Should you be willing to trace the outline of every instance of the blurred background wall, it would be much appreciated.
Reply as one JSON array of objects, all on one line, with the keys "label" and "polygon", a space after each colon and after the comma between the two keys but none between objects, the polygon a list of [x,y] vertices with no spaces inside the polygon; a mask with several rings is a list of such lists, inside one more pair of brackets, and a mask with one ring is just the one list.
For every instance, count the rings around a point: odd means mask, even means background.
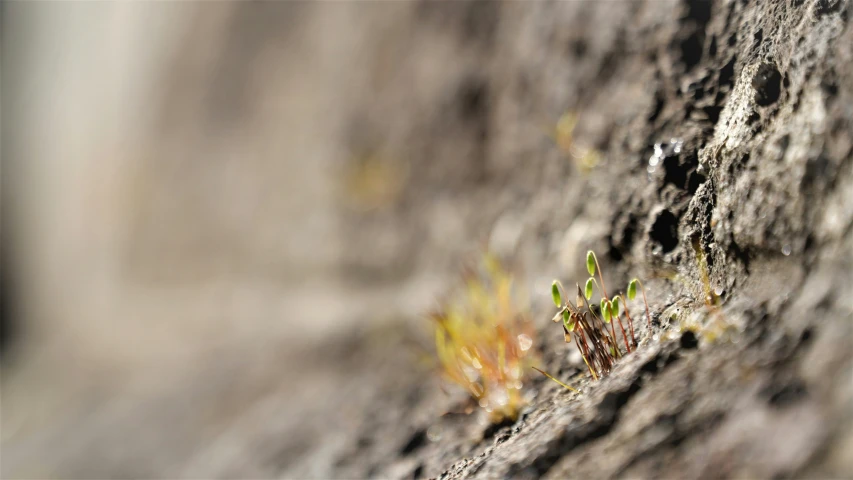
[{"label": "blurred background wall", "polygon": [[[3,287],[11,303],[3,348],[2,425],[3,477],[201,475],[221,468],[191,458],[217,458],[242,476],[256,473],[236,448],[220,453],[219,438],[274,390],[273,410],[275,435],[310,435],[299,414],[310,401],[334,393],[337,380],[349,372],[316,350],[369,324],[411,322],[433,302],[443,279],[488,239],[487,227],[514,197],[477,194],[482,184],[501,180],[501,155],[487,157],[483,149],[489,97],[482,80],[490,61],[483,55],[494,33],[488,6],[467,5],[444,9],[413,3],[68,2],[11,2],[2,4]],[[518,237],[518,221],[509,219],[495,240],[512,248]]]}]

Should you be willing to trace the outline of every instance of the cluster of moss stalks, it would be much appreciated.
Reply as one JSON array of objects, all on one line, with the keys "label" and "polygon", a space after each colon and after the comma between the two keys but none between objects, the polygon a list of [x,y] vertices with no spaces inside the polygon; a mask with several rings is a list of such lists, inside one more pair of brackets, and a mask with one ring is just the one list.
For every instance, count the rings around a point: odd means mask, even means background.
[{"label": "cluster of moss stalks", "polygon": [[[440,308],[429,315],[434,322],[436,351],[442,378],[465,389],[488,415],[492,423],[515,419],[526,402],[522,390],[526,370],[533,368],[569,390],[577,391],[534,366],[536,359],[532,347],[535,340],[535,332],[526,309],[514,299],[512,276],[494,256],[486,254],[480,268],[469,269],[464,276],[464,288],[455,291],[454,296],[445,300]],[[554,322],[562,321],[566,343],[575,342],[594,380],[610,374],[616,360],[637,348],[633,318],[628,310],[627,301],[635,298],[638,286],[642,289],[642,284],[636,278],[629,283],[626,294],[608,295],[596,256],[591,250],[587,256],[587,268],[590,274],[583,291],[578,283],[576,304],[570,302],[561,283],[555,279],[552,285],[552,297],[558,309]],[[596,307],[590,305],[595,286],[602,296]],[[624,350],[620,345],[616,331],[618,323]],[[650,325],[649,311],[646,303],[646,314]]]},{"label": "cluster of moss stalks", "polygon": [[[588,251],[586,261],[587,270],[590,276],[583,289],[576,283],[577,292],[575,305],[571,303],[561,283],[556,279],[552,284],[552,299],[559,310],[553,318],[554,322],[562,321],[563,325],[565,341],[576,345],[593,379],[599,379],[610,373],[616,360],[636,349],[637,345],[633,319],[628,308],[627,300],[634,300],[639,286],[643,295],[649,329],[651,332],[651,321],[644,288],[641,282],[636,278],[630,281],[627,287],[627,294],[620,293],[610,297],[607,292],[605,284],[597,258],[593,251]],[[601,296],[597,311],[590,304],[595,286],[599,290]],[[620,346],[616,331],[616,324],[618,325],[624,345],[624,352]],[[596,271],[599,277],[596,281]],[[627,322],[628,329],[624,328]]]},{"label": "cluster of moss stalks", "polygon": [[440,309],[428,315],[434,321],[436,351],[442,378],[465,389],[488,415],[491,421],[497,423],[506,419],[515,420],[520,410],[526,403],[522,390],[525,374],[537,361],[532,348],[535,338],[535,330],[526,309],[514,294],[512,276],[493,255],[486,254],[480,267],[467,270],[463,276],[464,288],[455,291],[454,296],[445,300]]}]

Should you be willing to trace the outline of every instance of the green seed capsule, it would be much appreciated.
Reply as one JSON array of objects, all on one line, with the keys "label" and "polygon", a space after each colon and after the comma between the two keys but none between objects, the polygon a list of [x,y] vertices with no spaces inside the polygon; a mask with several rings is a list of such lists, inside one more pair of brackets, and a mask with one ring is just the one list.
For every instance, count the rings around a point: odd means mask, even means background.
[{"label": "green seed capsule", "polygon": [[619,316],[620,312],[620,297],[618,296],[611,301],[612,309],[612,316],[617,317]]},{"label": "green seed capsule", "polygon": [[590,276],[594,276],[596,271],[596,266],[594,253],[591,249],[587,254],[586,265]]},{"label": "green seed capsule", "polygon": [[586,283],[585,286],[585,296],[587,300],[590,300],[592,296],[593,290],[593,279],[589,278]]},{"label": "green seed capsule", "polygon": [[634,279],[630,281],[630,282],[627,289],[627,293],[628,299],[632,300],[635,299],[636,295],[637,285],[637,279]]},{"label": "green seed capsule", "polygon": [[610,323],[611,315],[611,307],[609,302],[602,298],[600,305],[601,312],[605,323]]},{"label": "green seed capsule", "polygon": [[560,292],[558,285],[558,281],[554,280],[552,283],[552,298],[554,302],[557,307],[560,307],[562,303]]}]

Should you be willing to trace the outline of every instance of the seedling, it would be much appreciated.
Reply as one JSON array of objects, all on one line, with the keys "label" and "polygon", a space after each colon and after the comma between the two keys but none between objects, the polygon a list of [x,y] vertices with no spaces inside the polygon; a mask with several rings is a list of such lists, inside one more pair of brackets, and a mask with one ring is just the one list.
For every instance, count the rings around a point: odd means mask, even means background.
[{"label": "seedling", "polygon": [[[637,344],[633,323],[625,297],[621,293],[610,298],[607,293],[600,266],[594,251],[588,251],[586,259],[586,267],[590,276],[585,283],[583,289],[577,284],[577,297],[574,306],[569,300],[562,285],[558,280],[554,280],[551,290],[552,298],[558,310],[552,321],[558,322],[562,321],[566,344],[574,341],[592,377],[598,379],[608,374],[612,369],[614,362],[625,354],[630,353]],[[598,314],[591,308],[589,302],[592,298],[595,286],[602,293],[598,306]],[[627,296],[629,300],[635,298],[637,285],[643,285],[635,278],[629,283]],[[618,345],[615,326],[618,322],[624,340],[625,352],[621,351]],[[629,328],[626,332],[622,318],[623,312],[628,322]],[[650,326],[650,317],[647,302],[646,311]],[[611,330],[606,329],[609,323]]]},{"label": "seedling", "polygon": [[465,287],[443,304],[440,310],[430,315],[435,323],[436,350],[443,378],[464,388],[488,414],[493,422],[516,418],[520,409],[525,403],[522,393],[524,375],[536,360],[531,349],[536,335],[526,311],[513,297],[512,275],[495,258],[487,253],[479,269],[469,271],[465,276]]}]

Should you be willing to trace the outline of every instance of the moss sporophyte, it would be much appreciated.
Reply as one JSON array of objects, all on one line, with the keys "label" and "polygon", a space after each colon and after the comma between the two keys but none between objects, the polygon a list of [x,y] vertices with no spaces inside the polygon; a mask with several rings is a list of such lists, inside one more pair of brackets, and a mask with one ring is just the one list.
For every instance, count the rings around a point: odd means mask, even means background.
[{"label": "moss sporophyte", "polygon": [[[612,297],[608,295],[599,263],[594,252],[588,251],[586,261],[587,270],[590,276],[586,281],[583,289],[577,284],[576,304],[571,303],[562,284],[557,280],[553,281],[551,289],[552,298],[558,310],[552,321],[563,323],[564,337],[567,343],[574,341],[592,377],[597,380],[610,373],[616,360],[624,355],[633,351],[637,346],[633,318],[630,313],[627,300],[635,300],[638,284],[643,293],[647,319],[651,333],[650,315],[642,284],[637,278],[630,281],[627,288],[627,299],[620,293]],[[589,304],[596,286],[600,292],[600,299],[597,313]],[[626,351],[620,349],[615,326],[618,323]],[[628,325],[627,331],[622,319],[623,313]]]},{"label": "moss sporophyte", "polygon": [[515,419],[525,402],[522,390],[525,374],[537,361],[532,348],[535,338],[535,331],[526,310],[516,298],[511,275],[494,256],[486,254],[478,268],[471,268],[463,277],[464,286],[442,304],[440,309],[429,316],[434,321],[436,351],[442,376],[445,380],[463,387],[488,414],[491,421],[499,422],[505,419]]}]

